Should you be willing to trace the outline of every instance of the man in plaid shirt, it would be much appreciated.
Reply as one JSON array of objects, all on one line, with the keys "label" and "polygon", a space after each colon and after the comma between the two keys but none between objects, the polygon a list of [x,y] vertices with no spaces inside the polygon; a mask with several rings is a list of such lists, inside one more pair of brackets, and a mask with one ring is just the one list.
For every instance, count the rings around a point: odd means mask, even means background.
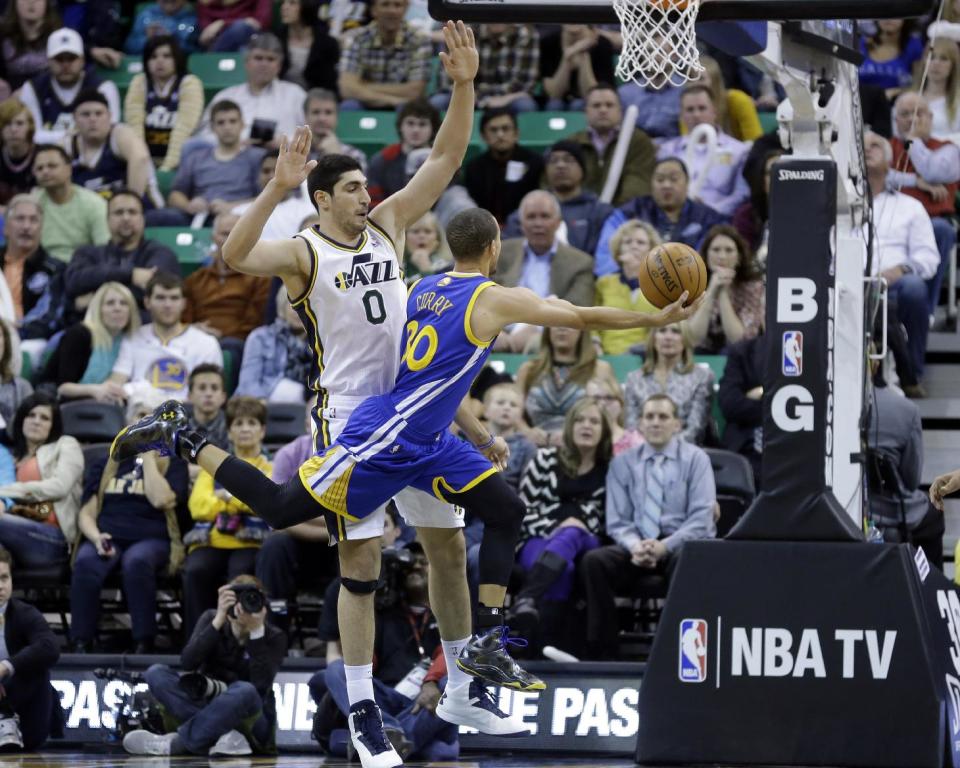
[{"label": "man in plaid shirt", "polygon": [[[508,107],[514,112],[536,111],[539,107],[531,96],[540,78],[539,64],[540,54],[539,35],[533,27],[520,25],[496,24],[483,24],[476,36],[476,43],[480,58],[480,67],[475,83],[478,107],[484,109]],[[450,100],[450,84],[442,74],[441,90],[431,97],[430,101],[439,110],[445,110]]]},{"label": "man in plaid shirt", "polygon": [[342,98],[341,110],[377,109],[391,109],[423,95],[430,75],[430,62],[433,55],[429,38],[403,20],[410,0],[374,0],[371,10],[373,21],[357,33],[349,43],[340,60],[339,86]]}]

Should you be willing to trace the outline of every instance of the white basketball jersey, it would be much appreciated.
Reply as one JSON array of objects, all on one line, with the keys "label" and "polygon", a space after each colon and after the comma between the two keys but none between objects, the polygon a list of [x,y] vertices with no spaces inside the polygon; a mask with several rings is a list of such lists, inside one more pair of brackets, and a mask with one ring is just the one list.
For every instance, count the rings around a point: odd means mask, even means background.
[{"label": "white basketball jersey", "polygon": [[369,222],[356,247],[346,246],[327,238],[315,228],[305,229],[296,235],[305,240],[311,252],[312,264],[309,286],[304,295],[292,298],[291,302],[307,331],[307,338],[314,352],[314,364],[308,385],[317,392],[317,403],[322,410],[339,397],[359,398],[385,394],[393,387],[399,366],[402,334],[405,326],[407,293],[393,243],[383,231]]}]

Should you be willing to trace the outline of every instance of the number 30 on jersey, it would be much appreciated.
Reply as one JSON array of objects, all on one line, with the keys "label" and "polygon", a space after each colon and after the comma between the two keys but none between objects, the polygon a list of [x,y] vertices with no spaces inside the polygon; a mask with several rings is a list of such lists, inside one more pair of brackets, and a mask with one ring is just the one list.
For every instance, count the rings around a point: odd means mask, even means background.
[{"label": "number 30 on jersey", "polygon": [[405,362],[411,371],[418,371],[427,367],[435,356],[438,346],[438,336],[435,328],[430,325],[425,325],[421,328],[417,321],[412,320],[406,324],[407,338],[405,352],[400,364]]}]

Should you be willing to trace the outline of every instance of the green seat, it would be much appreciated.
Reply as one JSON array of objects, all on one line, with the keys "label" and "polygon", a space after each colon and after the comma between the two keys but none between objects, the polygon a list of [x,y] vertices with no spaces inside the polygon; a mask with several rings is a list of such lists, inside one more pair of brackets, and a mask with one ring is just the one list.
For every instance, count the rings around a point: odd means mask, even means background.
[{"label": "green seat", "polygon": [[377,153],[389,144],[396,143],[399,139],[396,129],[396,113],[392,111],[358,111],[340,111],[338,123],[337,134],[342,141],[356,147],[362,151],[369,157]]},{"label": "green seat", "polygon": [[97,74],[102,78],[116,84],[120,92],[121,104],[126,93],[134,76],[143,72],[142,56],[124,55],[118,69],[114,70],[97,66]]},{"label": "green seat", "polygon": [[158,170],[155,171],[159,190],[164,199],[168,197],[172,184],[176,174],[176,171],[172,170]]},{"label": "green seat", "polygon": [[533,150],[544,150],[554,143],[575,133],[586,129],[586,115],[582,112],[529,112],[518,114],[518,122],[521,142],[523,146]]},{"label": "green seat", "polygon": [[775,112],[758,112],[758,115],[761,127],[764,133],[768,133],[777,129],[778,125]]},{"label": "green seat", "polygon": [[189,275],[204,264],[207,260],[212,242],[212,228],[196,229],[173,227],[149,227],[145,229],[145,238],[162,244],[173,250],[177,257],[184,277]]},{"label": "green seat", "polygon": [[244,83],[246,77],[242,53],[193,53],[188,60],[188,68],[190,72],[198,77],[203,83],[206,101],[209,102],[215,94],[225,88]]},{"label": "green seat", "polygon": [[20,377],[27,381],[31,381],[33,372],[32,369],[32,362],[30,356],[27,352],[23,351],[21,354],[21,368]]}]

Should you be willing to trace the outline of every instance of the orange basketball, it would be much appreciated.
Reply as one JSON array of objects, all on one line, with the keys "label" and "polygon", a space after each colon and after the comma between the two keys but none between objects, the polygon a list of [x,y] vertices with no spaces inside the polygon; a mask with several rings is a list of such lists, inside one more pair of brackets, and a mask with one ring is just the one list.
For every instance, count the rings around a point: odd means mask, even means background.
[{"label": "orange basketball", "polygon": [[649,302],[658,308],[662,308],[678,299],[685,289],[689,293],[688,304],[698,298],[707,287],[707,274],[704,262],[696,250],[682,243],[668,242],[654,248],[646,255],[640,269],[639,280],[640,289]]},{"label": "orange basketball", "polygon": [[669,11],[673,10],[680,11],[685,10],[689,4],[689,0],[647,0],[648,3],[663,11]]}]

